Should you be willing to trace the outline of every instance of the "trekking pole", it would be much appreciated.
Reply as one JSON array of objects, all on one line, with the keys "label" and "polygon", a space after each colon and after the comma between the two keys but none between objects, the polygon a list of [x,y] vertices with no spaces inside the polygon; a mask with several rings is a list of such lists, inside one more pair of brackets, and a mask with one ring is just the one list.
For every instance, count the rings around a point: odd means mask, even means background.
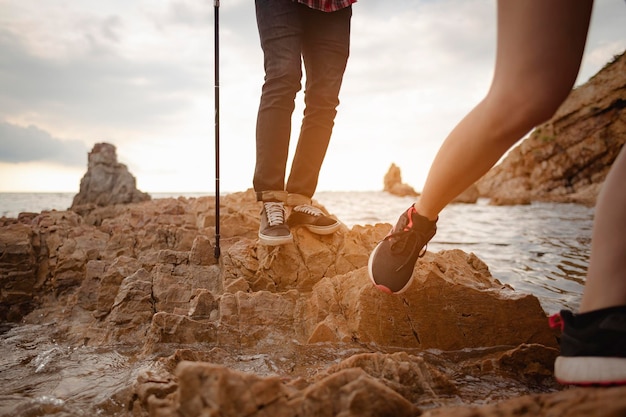
[{"label": "trekking pole", "polygon": [[219,143],[220,137],[219,118],[219,12],[220,0],[214,0],[214,70],[215,84],[214,88],[215,104],[215,216],[216,220],[215,229],[215,243],[214,256],[217,260],[220,256],[220,198],[219,175],[220,171],[219,166]]}]

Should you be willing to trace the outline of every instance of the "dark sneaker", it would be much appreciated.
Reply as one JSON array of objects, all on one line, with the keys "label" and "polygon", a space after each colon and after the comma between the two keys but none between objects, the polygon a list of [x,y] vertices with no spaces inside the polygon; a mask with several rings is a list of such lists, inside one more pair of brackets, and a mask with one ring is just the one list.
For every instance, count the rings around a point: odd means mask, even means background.
[{"label": "dark sneaker", "polygon": [[417,259],[425,254],[427,244],[436,232],[436,221],[432,221],[418,214],[413,205],[401,215],[396,225],[391,231],[375,248],[369,257],[368,268],[370,279],[379,290],[388,293],[401,293],[409,287]]},{"label": "dark sneaker", "polygon": [[581,314],[574,314],[566,309],[550,317],[550,327],[561,329],[560,345],[561,351],[555,362],[555,377],[562,384],[587,385],[626,385],[626,306],[621,306],[603,309]]},{"label": "dark sneaker", "polygon": [[306,204],[298,205],[293,208],[287,220],[287,224],[292,227],[299,226],[303,226],[312,232],[321,235],[333,234],[340,226],[338,220],[326,215],[323,211],[316,207]]},{"label": "dark sneaker", "polygon": [[263,244],[272,246],[285,244],[292,241],[293,237],[287,224],[285,224],[285,213],[284,204],[281,202],[263,202],[260,218],[260,227],[258,235],[261,243]]}]

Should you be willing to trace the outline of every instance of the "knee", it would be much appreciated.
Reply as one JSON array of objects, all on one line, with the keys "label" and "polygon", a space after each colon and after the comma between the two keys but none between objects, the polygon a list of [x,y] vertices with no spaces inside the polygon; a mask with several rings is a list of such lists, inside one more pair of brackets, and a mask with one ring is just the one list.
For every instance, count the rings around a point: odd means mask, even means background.
[{"label": "knee", "polygon": [[567,96],[569,92],[559,91],[552,91],[527,89],[522,87],[505,93],[496,94],[492,101],[492,106],[505,118],[517,125],[517,128],[521,130],[529,130],[546,121],[553,117],[556,112]]},{"label": "knee", "polygon": [[531,128],[545,122],[554,116],[554,115],[567,96],[567,94],[549,94],[538,92],[534,95],[533,99],[527,100],[522,104],[522,114]]},{"label": "knee", "polygon": [[295,95],[301,88],[302,69],[299,61],[280,59],[272,62],[266,62],[264,90],[268,90],[281,93],[279,94],[291,94]]}]

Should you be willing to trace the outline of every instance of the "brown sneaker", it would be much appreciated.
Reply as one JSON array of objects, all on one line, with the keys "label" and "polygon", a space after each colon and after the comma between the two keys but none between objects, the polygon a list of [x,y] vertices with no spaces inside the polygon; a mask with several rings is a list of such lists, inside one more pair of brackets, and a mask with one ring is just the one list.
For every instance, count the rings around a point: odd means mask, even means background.
[{"label": "brown sneaker", "polygon": [[288,225],[285,222],[285,213],[284,204],[281,202],[263,202],[263,204],[260,216],[260,227],[258,235],[261,243],[266,245],[273,246],[280,245],[292,242],[293,238]]},{"label": "brown sneaker", "polygon": [[340,226],[338,220],[326,215],[323,211],[316,207],[306,204],[298,205],[293,208],[287,220],[287,224],[292,227],[303,226],[315,234],[326,235],[334,233]]}]

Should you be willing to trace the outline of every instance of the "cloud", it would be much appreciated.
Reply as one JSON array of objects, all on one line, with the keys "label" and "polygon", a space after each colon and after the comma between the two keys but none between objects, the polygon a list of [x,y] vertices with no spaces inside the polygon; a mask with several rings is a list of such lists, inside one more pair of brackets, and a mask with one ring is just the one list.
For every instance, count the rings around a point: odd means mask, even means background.
[{"label": "cloud", "polygon": [[[137,175],[139,180],[158,186],[167,180],[191,187],[192,178],[211,176],[213,162],[214,82],[214,10],[212,1],[182,0],[121,0],[68,2],[64,0],[0,0],[0,70],[0,111],[3,133],[0,145],[0,161],[49,160],[84,165],[87,149],[95,142],[115,143],[121,158]],[[492,0],[395,0],[391,8],[388,1],[360,0],[353,7],[351,55],[340,98],[341,102],[331,143],[320,181],[320,189],[335,188],[336,176],[357,153],[360,163],[353,165],[349,188],[377,186],[391,162],[403,165],[403,172],[417,186],[442,140],[458,120],[487,93],[493,70],[495,51],[496,2]],[[222,0],[220,7],[220,60],[222,184],[232,191],[250,186],[255,154],[255,123],[263,78],[263,60],[256,23],[253,0]],[[626,47],[623,27],[626,11],[624,1],[597,0],[588,46],[581,71],[581,80],[586,80]],[[302,91],[297,98],[292,137],[296,138],[303,111]],[[7,137],[20,137],[16,130],[29,140],[32,154],[27,155],[22,143],[6,143]],[[77,150],[73,157],[67,148],[64,155],[42,155],[66,147]],[[83,145],[65,138],[79,138]],[[35,137],[43,144],[35,147]]]},{"label": "cloud", "polygon": [[34,126],[23,127],[0,121],[0,162],[11,163],[48,162],[73,167],[86,166],[88,149],[82,141],[76,140],[63,140],[54,137],[47,132]]},{"label": "cloud", "polygon": [[[169,30],[173,36],[181,36],[181,30],[154,28],[155,22],[109,14],[97,16],[74,13],[68,15],[64,35],[52,32],[33,33],[25,24],[5,25],[0,32],[0,91],[4,91],[0,99],[0,113],[10,120],[18,120],[18,115],[28,114],[36,116],[28,121],[37,125],[58,125],[70,121],[77,126],[94,128],[142,130],[161,129],[163,125],[180,117],[199,99],[211,92],[208,76],[212,67],[210,57],[199,59],[199,50],[185,50],[183,42],[168,43]],[[144,27],[152,27],[152,32],[165,31],[157,37],[145,35]],[[198,35],[193,44],[210,51],[210,41],[198,44]],[[46,121],[37,119],[37,115],[45,115]]]}]

